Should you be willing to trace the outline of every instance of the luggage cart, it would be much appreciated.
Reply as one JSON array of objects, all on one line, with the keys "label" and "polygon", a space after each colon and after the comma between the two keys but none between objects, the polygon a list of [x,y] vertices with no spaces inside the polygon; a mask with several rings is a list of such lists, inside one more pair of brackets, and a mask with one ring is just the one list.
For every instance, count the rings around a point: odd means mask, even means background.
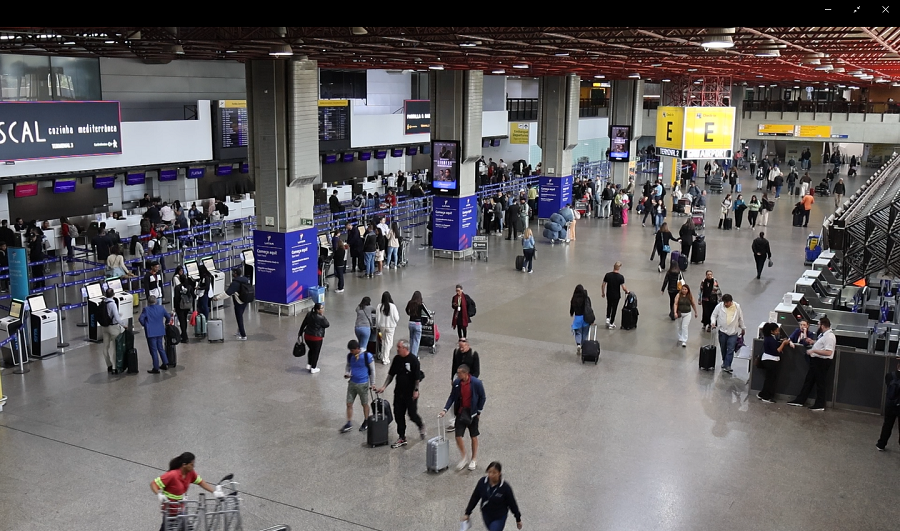
[{"label": "luggage cart", "polygon": [[435,312],[427,310],[428,309],[423,306],[421,318],[422,318],[422,333],[419,344],[420,348],[426,348],[430,349],[432,354],[437,354],[438,348],[438,339],[436,335]]},{"label": "luggage cart", "polygon": [[334,277],[334,273],[329,274],[329,270],[330,271],[334,262],[333,256],[329,255],[328,257],[322,259],[321,263],[319,279],[319,285],[325,287],[326,291],[330,290],[330,286],[326,279]]},{"label": "luggage cart", "polygon": [[241,500],[238,494],[237,483],[232,481],[233,475],[229,474],[218,484],[226,495],[219,498],[200,493],[197,500],[167,501],[160,506],[164,519],[163,530],[168,531],[242,531],[241,508]]},{"label": "luggage cart", "polygon": [[414,239],[410,236],[405,236],[400,239],[400,247],[399,251],[400,255],[400,259],[397,265],[401,267],[406,267],[408,264],[408,255],[411,243]]},{"label": "luggage cart", "polygon": [[578,212],[581,217],[585,217],[589,218],[590,214],[589,203],[586,201],[580,200],[575,202],[574,210]]},{"label": "luggage cart", "polygon": [[694,224],[697,229],[701,229],[705,227],[705,214],[706,210],[703,208],[692,208],[692,217]]}]

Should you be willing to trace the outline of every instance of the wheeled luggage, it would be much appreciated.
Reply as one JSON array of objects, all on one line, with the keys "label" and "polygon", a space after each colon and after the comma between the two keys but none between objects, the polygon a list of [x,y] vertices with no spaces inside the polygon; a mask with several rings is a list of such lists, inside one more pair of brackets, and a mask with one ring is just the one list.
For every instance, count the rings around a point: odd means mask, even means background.
[{"label": "wheeled luggage", "polygon": [[449,467],[449,440],[444,435],[445,430],[444,426],[443,417],[439,417],[438,428],[438,435],[428,440],[426,451],[426,467],[428,472],[439,472]]},{"label": "wheeled luggage", "polygon": [[177,344],[174,344],[167,340],[166,343],[166,355],[168,362],[168,367],[175,367],[177,363]]},{"label": "wheeled luggage", "polygon": [[581,349],[581,359],[582,363],[592,362],[597,364],[600,358],[600,347],[599,343],[596,339],[597,331],[597,324],[591,324],[589,328],[588,338],[582,340]]},{"label": "wheeled luggage", "polygon": [[729,217],[726,217],[723,222],[723,230],[731,230],[733,225],[733,219]]},{"label": "wheeled luggage", "polygon": [[680,264],[681,253],[678,250],[672,249],[670,258],[671,262],[669,263],[676,263]]},{"label": "wheeled luggage", "polygon": [[522,255],[520,255],[516,257],[515,262],[515,268],[517,271],[521,271],[524,267],[525,257]]},{"label": "wheeled luggage", "polygon": [[369,447],[374,447],[387,445],[389,441],[388,426],[393,419],[389,402],[383,399],[376,393],[371,404],[371,405],[371,413],[367,421],[367,443]]},{"label": "wheeled luggage", "polygon": [[692,211],[692,220],[695,226],[699,229],[704,227],[705,219],[705,209],[701,208],[694,208]]},{"label": "wheeled luggage", "polygon": [[697,264],[705,262],[706,252],[706,244],[704,236],[699,236],[693,243],[691,248],[690,259],[691,262]]},{"label": "wheeled luggage", "polygon": [[734,193],[742,193],[742,184],[739,182],[738,181],[735,185]]},{"label": "wheeled luggage", "polygon": [[224,327],[222,319],[210,319],[207,323],[207,338],[209,343],[218,342],[224,342]]},{"label": "wheeled luggage", "polygon": [[699,370],[713,370],[715,366],[717,347],[713,344],[712,344],[701,347],[699,357]]},{"label": "wheeled luggage", "polygon": [[[138,361],[138,354],[136,348],[131,348],[126,351],[126,365],[128,373],[135,374],[139,372]],[[133,345],[133,339],[132,342]]]},{"label": "wheeled luggage", "polygon": [[194,327],[195,337],[204,337],[207,333],[207,319],[205,315],[198,313],[195,319],[195,323]]},{"label": "wheeled luggage", "polygon": [[792,216],[792,226],[797,227],[802,227],[803,223],[803,219],[804,217],[802,212],[794,212]]},{"label": "wheeled luggage", "polygon": [[378,330],[374,327],[370,327],[370,333],[366,348],[368,352],[372,354],[374,358],[378,361],[380,361],[380,357],[378,353],[380,346],[380,341],[378,341]]},{"label": "wheeled luggage", "polygon": [[683,254],[679,253],[678,260],[679,269],[684,272],[688,267],[688,256]]},{"label": "wheeled luggage", "polygon": [[621,312],[622,315],[621,320],[622,323],[621,328],[624,330],[628,330],[635,329],[637,325],[638,317],[638,312],[637,308],[623,308]]},{"label": "wheeled luggage", "polygon": [[613,227],[621,227],[623,223],[623,217],[621,208],[615,207],[614,209],[613,207],[612,224]]},{"label": "wheeled luggage", "polygon": [[429,348],[434,355],[437,351],[437,343],[439,335],[436,330],[436,326],[434,317],[435,313],[422,306],[422,332],[419,344],[421,348]]}]

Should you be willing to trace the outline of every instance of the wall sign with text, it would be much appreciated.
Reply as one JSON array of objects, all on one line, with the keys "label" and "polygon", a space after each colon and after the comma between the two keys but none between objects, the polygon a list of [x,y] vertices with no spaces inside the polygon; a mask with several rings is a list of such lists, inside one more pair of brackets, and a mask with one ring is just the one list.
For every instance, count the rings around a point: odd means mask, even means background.
[{"label": "wall sign with text", "polygon": [[415,134],[430,133],[431,129],[430,100],[404,100],[405,120],[405,134]]},{"label": "wall sign with text", "polygon": [[0,161],[29,160],[81,156],[122,154],[121,121],[118,102],[102,101],[91,101],[77,102],[71,101],[49,102],[0,102]]}]

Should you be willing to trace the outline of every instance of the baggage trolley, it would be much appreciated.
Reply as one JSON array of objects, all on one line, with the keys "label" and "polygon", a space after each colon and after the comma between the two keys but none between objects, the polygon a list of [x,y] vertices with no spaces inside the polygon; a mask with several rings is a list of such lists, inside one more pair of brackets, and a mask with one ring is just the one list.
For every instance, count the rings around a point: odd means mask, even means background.
[{"label": "baggage trolley", "polygon": [[581,217],[585,217],[589,218],[591,213],[589,207],[589,203],[586,201],[580,200],[575,202],[574,209],[578,212]]},{"label": "baggage trolley", "polygon": [[325,287],[326,291],[330,290],[330,286],[326,279],[334,277],[334,273],[328,274],[334,262],[333,256],[329,255],[329,257],[323,258],[321,264],[319,278],[319,285]]},{"label": "baggage trolley", "polygon": [[420,349],[425,348],[430,349],[432,354],[436,354],[438,350],[438,340],[435,333],[435,312],[427,310],[423,305],[423,308],[421,317],[422,319],[422,333],[419,344]]},{"label": "baggage trolley", "polygon": [[705,209],[701,208],[692,208],[692,219],[696,228],[701,229],[705,227]]},{"label": "baggage trolley", "polygon": [[488,260],[488,253],[489,241],[487,235],[477,235],[472,237],[472,257],[473,261],[483,259],[486,263]]},{"label": "baggage trolley", "polygon": [[411,243],[414,239],[410,236],[405,236],[400,239],[400,244],[399,253],[400,255],[398,263],[398,267],[406,267],[408,264],[408,254],[410,247]]},{"label": "baggage trolley", "polygon": [[163,530],[168,531],[201,531],[205,530],[226,531],[242,531],[241,508],[241,500],[238,494],[237,483],[232,480],[233,475],[229,474],[218,483],[225,495],[220,498],[201,493],[196,500],[167,501],[161,505],[164,522]]}]

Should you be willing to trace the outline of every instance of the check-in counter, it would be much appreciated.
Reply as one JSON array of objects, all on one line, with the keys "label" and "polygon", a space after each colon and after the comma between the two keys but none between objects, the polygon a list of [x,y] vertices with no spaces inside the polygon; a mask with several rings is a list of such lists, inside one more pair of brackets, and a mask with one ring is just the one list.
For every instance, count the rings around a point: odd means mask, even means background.
[{"label": "check-in counter", "polygon": [[104,220],[107,225],[107,229],[115,229],[123,240],[131,237],[140,235],[140,223],[142,219],[142,216],[136,214],[132,214],[117,220],[111,217]]},{"label": "check-in counter", "polygon": [[343,203],[352,201],[353,197],[352,189],[352,185],[345,185],[337,187],[331,187],[327,188],[327,195],[329,200],[335,190],[337,190],[338,194],[338,199]]}]

